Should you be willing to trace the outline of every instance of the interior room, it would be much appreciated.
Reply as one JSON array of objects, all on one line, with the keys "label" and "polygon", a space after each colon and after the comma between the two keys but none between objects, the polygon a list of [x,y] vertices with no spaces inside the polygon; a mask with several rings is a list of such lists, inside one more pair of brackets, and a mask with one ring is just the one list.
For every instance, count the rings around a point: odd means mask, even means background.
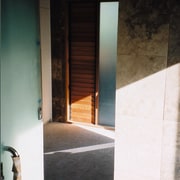
[{"label": "interior room", "polygon": [[1,0],[1,35],[0,39],[1,53],[1,139],[1,168],[0,179],[37,180],[85,180],[180,180],[180,94],[180,4],[178,0],[152,0],[148,1],[138,0],[44,0],[37,1],[33,0]]}]

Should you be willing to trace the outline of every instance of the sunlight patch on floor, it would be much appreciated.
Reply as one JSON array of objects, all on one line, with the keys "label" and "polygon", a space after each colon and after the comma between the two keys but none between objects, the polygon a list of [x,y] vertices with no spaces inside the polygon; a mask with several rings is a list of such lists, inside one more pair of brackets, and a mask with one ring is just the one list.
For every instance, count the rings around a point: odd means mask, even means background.
[{"label": "sunlight patch on floor", "polygon": [[69,149],[65,150],[55,151],[44,153],[44,155],[52,155],[58,153],[68,153],[73,154],[86,152],[98,150],[110,148],[113,148],[114,147],[114,143],[107,143],[105,144],[101,144],[89,146],[76,148]]},{"label": "sunlight patch on floor", "polygon": [[110,130],[104,129],[100,127],[95,127],[89,126],[78,124],[74,124],[74,125],[87,130],[93,132],[107,137],[113,139],[115,139],[115,131],[114,130]]}]

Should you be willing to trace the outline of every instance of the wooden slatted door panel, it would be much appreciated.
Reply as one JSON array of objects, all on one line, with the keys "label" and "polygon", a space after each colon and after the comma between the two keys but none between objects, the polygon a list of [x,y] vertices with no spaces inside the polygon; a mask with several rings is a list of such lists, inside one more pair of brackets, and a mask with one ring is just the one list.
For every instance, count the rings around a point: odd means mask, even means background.
[{"label": "wooden slatted door panel", "polygon": [[70,43],[69,41],[70,48],[69,46],[70,70],[70,119],[77,122],[94,123],[95,119],[95,98],[96,78],[96,74],[95,76],[96,70],[96,20],[97,16],[96,9],[96,2],[71,2],[69,10],[70,14],[69,29],[69,37]]}]

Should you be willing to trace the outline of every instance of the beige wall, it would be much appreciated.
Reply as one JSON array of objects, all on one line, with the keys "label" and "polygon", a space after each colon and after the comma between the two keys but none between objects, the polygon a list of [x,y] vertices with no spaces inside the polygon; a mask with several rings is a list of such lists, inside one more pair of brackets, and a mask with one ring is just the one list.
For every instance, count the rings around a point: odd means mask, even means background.
[{"label": "beige wall", "polygon": [[[173,49],[170,57],[170,46],[176,46],[179,44],[174,42],[177,38],[171,36],[178,36],[170,29],[178,22],[171,23],[171,21],[160,26],[157,32],[149,39],[146,35],[146,30],[144,26],[138,27],[131,33],[127,27],[126,21],[133,10],[128,2],[123,0],[120,3],[119,31],[118,52],[118,56],[116,82],[116,122],[115,155],[115,180],[174,180],[179,178],[180,173],[178,170],[180,166],[178,154],[179,150],[175,141],[179,140],[180,133],[177,135],[179,131],[179,109],[180,77],[180,68],[179,64],[180,60],[179,51],[173,54]],[[153,21],[159,21],[157,17]]]},{"label": "beige wall", "polygon": [[40,0],[40,21],[41,41],[41,51],[42,71],[42,104],[43,122],[45,123],[52,120],[52,92],[51,73],[51,48],[50,29],[50,1],[48,0]]}]

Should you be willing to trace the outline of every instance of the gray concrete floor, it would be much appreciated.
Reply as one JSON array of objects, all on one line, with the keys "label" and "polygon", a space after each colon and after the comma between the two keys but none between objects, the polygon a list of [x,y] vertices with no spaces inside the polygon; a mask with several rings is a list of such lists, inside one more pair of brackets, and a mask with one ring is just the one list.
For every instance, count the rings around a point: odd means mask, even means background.
[{"label": "gray concrete floor", "polygon": [[100,128],[90,128],[98,131],[98,133],[96,133],[73,124],[55,123],[49,123],[44,126],[44,169],[45,173],[44,174],[45,180],[113,180],[114,168],[114,139],[99,134],[97,134],[102,131],[107,131]]}]

